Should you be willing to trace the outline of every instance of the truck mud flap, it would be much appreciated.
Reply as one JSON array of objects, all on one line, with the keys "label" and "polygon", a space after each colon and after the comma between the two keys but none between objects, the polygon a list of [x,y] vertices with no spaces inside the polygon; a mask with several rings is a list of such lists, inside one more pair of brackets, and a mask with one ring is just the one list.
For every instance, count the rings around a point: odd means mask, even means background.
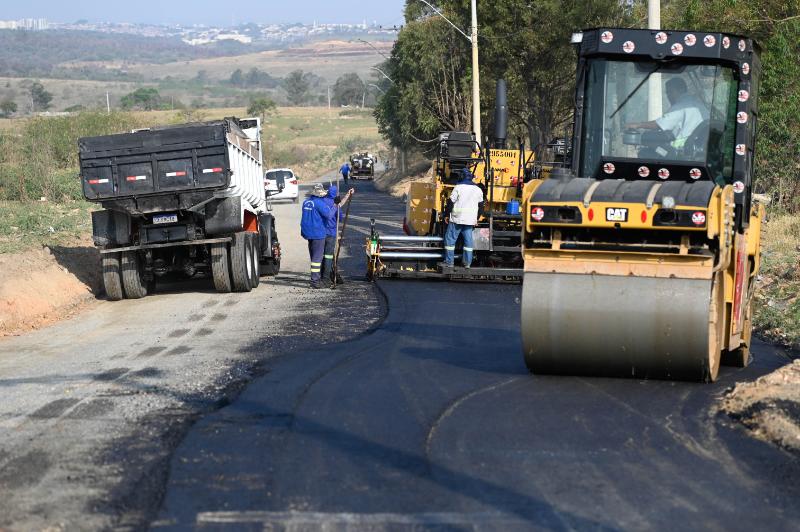
[{"label": "truck mud flap", "polygon": [[243,230],[243,211],[241,197],[231,197],[211,202],[205,207],[205,229],[207,235],[215,235],[233,233],[238,232]]},{"label": "truck mud flap", "polygon": [[92,212],[93,240],[96,246],[123,245],[130,243],[131,222],[129,214],[110,210],[100,210]]}]

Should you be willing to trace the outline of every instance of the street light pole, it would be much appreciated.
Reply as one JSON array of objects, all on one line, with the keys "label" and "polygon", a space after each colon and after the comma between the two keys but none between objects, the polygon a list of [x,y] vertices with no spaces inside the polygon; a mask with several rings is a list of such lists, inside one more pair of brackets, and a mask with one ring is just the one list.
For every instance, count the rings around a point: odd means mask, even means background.
[{"label": "street light pole", "polygon": [[388,80],[393,83],[393,81],[387,74],[377,67],[372,66],[369,68],[376,71],[379,73]]},{"label": "street light pole", "polygon": [[473,120],[473,129],[478,143],[482,143],[481,128],[480,94],[479,89],[479,66],[478,43],[477,17],[476,0],[471,0],[471,12],[472,24],[470,41],[472,46],[472,88],[473,106],[472,110]]},{"label": "street light pole", "polygon": [[[662,77],[660,73],[654,73],[648,81],[648,120],[654,120],[660,117],[663,113],[662,106],[663,106],[661,85]],[[648,27],[652,30],[659,30],[661,25],[660,16],[660,0],[648,0]]]}]

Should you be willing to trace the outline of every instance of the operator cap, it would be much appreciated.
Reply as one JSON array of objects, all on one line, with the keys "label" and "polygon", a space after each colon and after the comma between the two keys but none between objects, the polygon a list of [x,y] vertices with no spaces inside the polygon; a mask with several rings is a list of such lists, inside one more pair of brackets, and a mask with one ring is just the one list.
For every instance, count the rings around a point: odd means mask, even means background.
[{"label": "operator cap", "polygon": [[474,176],[468,168],[462,168],[461,172],[462,178],[471,180],[474,179]]},{"label": "operator cap", "polygon": [[312,193],[312,195],[319,197],[325,197],[327,194],[327,192],[322,184],[318,183],[313,186]]}]

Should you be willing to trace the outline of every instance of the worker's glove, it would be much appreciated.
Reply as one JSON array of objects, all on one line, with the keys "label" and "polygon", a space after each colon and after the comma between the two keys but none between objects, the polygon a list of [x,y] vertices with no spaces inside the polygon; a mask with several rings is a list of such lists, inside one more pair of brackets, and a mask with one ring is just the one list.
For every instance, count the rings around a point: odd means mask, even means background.
[{"label": "worker's glove", "polygon": [[342,200],[342,198],[340,196],[336,196],[334,199],[334,202],[337,206]]}]

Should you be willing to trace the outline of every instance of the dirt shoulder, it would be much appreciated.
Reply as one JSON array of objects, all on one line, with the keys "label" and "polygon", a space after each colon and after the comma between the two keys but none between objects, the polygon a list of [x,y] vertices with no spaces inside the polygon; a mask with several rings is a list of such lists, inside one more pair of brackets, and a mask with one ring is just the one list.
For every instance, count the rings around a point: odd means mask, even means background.
[{"label": "dirt shoulder", "polygon": [[379,190],[398,198],[402,198],[408,193],[411,183],[423,181],[428,181],[433,179],[433,172],[431,162],[426,160],[420,160],[410,164],[407,172],[403,173],[397,168],[393,168],[376,177],[375,180],[375,187]]},{"label": "dirt shoulder", "polygon": [[752,382],[738,384],[723,399],[721,409],[733,418],[744,424],[756,438],[775,443],[793,451],[800,452],[800,359]]},{"label": "dirt shoulder", "polygon": [[14,253],[0,254],[0,337],[22,334],[73,315],[94,303],[102,292],[102,283],[99,266],[99,255],[89,239],[83,238],[69,244],[48,246]]}]

